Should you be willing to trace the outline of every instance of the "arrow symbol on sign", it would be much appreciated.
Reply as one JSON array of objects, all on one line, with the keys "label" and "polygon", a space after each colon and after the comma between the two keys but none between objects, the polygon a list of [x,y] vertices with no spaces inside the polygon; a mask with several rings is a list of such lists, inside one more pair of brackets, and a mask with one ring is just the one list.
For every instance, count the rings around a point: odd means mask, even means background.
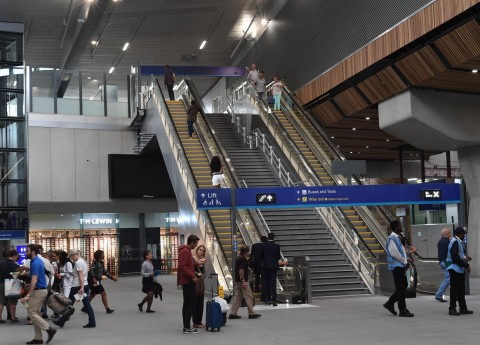
[{"label": "arrow symbol on sign", "polygon": [[272,201],[273,198],[270,194],[269,196],[268,194],[267,199],[269,202]]},{"label": "arrow symbol on sign", "polygon": [[205,194],[203,192],[201,195],[202,198],[205,198]]}]

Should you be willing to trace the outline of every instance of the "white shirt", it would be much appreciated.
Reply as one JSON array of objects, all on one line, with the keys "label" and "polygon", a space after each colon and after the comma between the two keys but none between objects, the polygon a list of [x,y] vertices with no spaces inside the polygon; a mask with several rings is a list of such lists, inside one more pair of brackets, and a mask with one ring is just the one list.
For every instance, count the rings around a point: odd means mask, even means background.
[{"label": "white shirt", "polygon": [[73,264],[74,267],[73,272],[73,278],[72,287],[80,287],[79,275],[78,271],[83,271],[83,280],[84,286],[88,286],[88,266],[84,259],[79,257]]},{"label": "white shirt", "polygon": [[258,79],[258,72],[255,68],[255,70],[249,70],[248,74],[247,75],[247,79],[253,82],[256,82]]},{"label": "white shirt", "polygon": [[282,87],[284,86],[282,82],[280,81],[276,81],[278,82],[274,82],[274,84],[272,86],[272,94],[274,95],[278,95],[282,93]]},{"label": "white shirt", "polygon": [[226,188],[226,185],[224,180],[223,175],[222,173],[213,173],[212,178],[212,186],[216,186],[220,185],[220,188]]},{"label": "white shirt", "polygon": [[[44,264],[45,270],[49,272],[50,276],[54,275],[55,273],[55,271],[50,261],[42,256],[41,254],[37,254],[37,258],[38,256],[42,261]],[[24,266],[28,268],[30,268],[31,259],[26,259],[23,265]]]},{"label": "white shirt", "polygon": [[[401,246],[403,254],[403,258],[401,253],[399,252],[396,244],[393,240],[389,242],[389,245],[387,249],[391,256],[398,261],[406,265],[407,263],[407,257],[403,245]],[[399,235],[393,232],[391,232],[393,233],[389,236],[397,237],[400,242]]]}]

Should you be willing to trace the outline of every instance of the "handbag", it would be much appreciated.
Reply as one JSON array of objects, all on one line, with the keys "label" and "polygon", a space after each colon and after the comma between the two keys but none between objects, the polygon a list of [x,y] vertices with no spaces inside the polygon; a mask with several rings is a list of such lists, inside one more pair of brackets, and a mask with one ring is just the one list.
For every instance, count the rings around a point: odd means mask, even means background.
[{"label": "handbag", "polygon": [[21,294],[22,289],[22,285],[21,281],[17,278],[13,278],[15,279],[5,279],[4,281],[5,293],[5,297],[19,297]]},{"label": "handbag", "polygon": [[[195,284],[196,296],[203,296],[205,291],[205,285],[203,276],[199,277],[196,283]],[[198,269],[199,273],[201,273],[200,269]]]}]

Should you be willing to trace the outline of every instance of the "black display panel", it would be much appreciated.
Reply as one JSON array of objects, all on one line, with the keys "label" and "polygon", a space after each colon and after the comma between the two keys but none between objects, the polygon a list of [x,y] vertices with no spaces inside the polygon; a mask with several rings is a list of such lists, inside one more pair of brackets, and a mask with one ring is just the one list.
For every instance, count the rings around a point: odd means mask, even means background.
[{"label": "black display panel", "polygon": [[168,174],[162,155],[138,155],[108,154],[109,172],[109,198],[141,198],[145,199],[156,198],[175,198],[175,194]]}]

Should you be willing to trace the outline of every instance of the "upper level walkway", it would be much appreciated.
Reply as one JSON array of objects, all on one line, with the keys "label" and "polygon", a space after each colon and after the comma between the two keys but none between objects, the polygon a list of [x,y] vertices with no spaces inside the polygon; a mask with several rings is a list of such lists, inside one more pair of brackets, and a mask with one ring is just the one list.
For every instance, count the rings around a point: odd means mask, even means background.
[{"label": "upper level walkway", "polygon": [[[182,291],[176,289],[176,276],[162,276],[160,280],[164,288],[163,301],[155,299],[153,306],[155,314],[140,313],[137,308],[137,304],[144,295],[141,291],[141,277],[120,277],[117,283],[110,281],[104,282],[111,308],[116,312],[107,316],[98,295],[92,303],[97,319],[97,328],[85,330],[81,327],[87,323],[87,315],[80,312],[79,306],[69,323],[57,333],[51,344],[91,345],[96,344],[108,345],[131,344],[187,344],[238,345],[242,344],[311,345],[343,345],[356,344],[375,345],[412,343],[426,345],[459,344],[478,344],[480,337],[480,279],[471,279],[472,296],[467,296],[468,308],[474,311],[473,315],[456,317],[448,315],[448,304],[436,302],[432,296],[421,296],[414,299],[407,299],[407,307],[415,314],[415,318],[401,318],[390,315],[382,306],[387,298],[383,296],[317,299],[312,305],[304,306],[294,305],[289,307],[280,304],[276,307],[259,305],[254,309],[263,316],[256,320],[249,320],[245,309],[241,308],[238,313],[243,318],[238,320],[228,320],[227,325],[218,332],[207,332],[201,329],[198,335],[182,335],[181,307],[182,303]],[[23,344],[33,338],[34,333],[31,326],[25,326],[26,310],[19,304],[17,313],[22,322],[13,325],[8,323],[0,325],[0,343],[4,345]]]}]

